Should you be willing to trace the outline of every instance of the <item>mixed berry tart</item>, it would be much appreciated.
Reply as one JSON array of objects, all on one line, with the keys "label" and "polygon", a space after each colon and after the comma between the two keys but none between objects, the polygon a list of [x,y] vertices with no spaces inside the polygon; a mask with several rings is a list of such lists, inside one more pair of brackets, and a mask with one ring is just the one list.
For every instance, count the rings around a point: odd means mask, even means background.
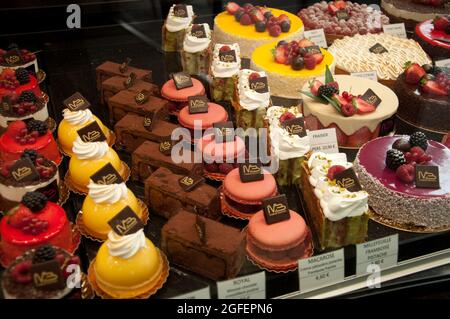
[{"label": "mixed berry tart", "polygon": [[31,52],[26,49],[21,49],[15,44],[10,44],[7,49],[0,49],[0,72],[5,68],[13,68],[11,69],[23,68],[27,69],[37,74],[39,70],[37,60],[35,53]]},{"label": "mixed berry tart", "polygon": [[416,25],[414,37],[424,50],[434,61],[448,58],[450,55],[450,15],[444,15],[428,20],[424,21]]}]

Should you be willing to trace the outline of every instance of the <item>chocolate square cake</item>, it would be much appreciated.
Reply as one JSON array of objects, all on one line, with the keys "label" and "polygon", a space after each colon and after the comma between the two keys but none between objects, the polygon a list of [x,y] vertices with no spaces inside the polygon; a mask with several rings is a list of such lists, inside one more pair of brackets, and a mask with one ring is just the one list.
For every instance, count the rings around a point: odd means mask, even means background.
[{"label": "chocolate square cake", "polygon": [[114,76],[107,79],[102,83],[100,92],[101,98],[101,104],[107,105],[109,98],[123,90],[128,90],[137,93],[143,90],[148,90],[152,95],[159,96],[159,90],[158,86],[152,83],[142,80],[136,80],[130,87],[126,88],[125,83],[125,78],[121,76]]},{"label": "chocolate square cake", "polygon": [[135,113],[142,116],[145,116],[149,114],[154,114],[155,118],[164,119],[168,118],[168,101],[154,96],[149,96],[147,101],[142,104],[138,104],[135,99],[137,94],[138,93],[127,90],[125,91],[121,91],[113,96],[109,98],[108,107],[109,107],[110,121],[112,125],[118,122],[127,113]]},{"label": "chocolate square cake", "polygon": [[148,140],[159,143],[168,136],[170,136],[173,130],[179,127],[178,125],[162,120],[156,120],[151,129],[151,131],[144,126],[145,117],[132,113],[128,113],[115,124],[114,129],[116,136],[116,140],[115,147],[128,153],[132,153],[134,151],[144,142]]},{"label": "chocolate square cake", "polygon": [[140,69],[129,66],[121,73],[121,64],[110,61],[106,61],[100,65],[96,69],[96,73],[97,89],[100,91],[102,87],[102,83],[107,79],[114,76],[121,76],[125,78],[129,76],[132,72],[136,75],[136,79],[141,79],[146,78],[150,81],[152,77],[152,70]]},{"label": "chocolate square cake", "polygon": [[175,163],[172,159],[170,154],[168,155],[163,154],[160,150],[160,143],[157,143],[149,141],[144,141],[132,154],[132,179],[138,181],[143,182],[155,171],[160,167],[164,167],[177,174],[187,175],[194,170],[195,165],[194,160],[194,153],[190,150],[183,150],[182,155],[191,159],[190,162]]},{"label": "chocolate square cake", "polygon": [[187,269],[198,274],[217,281],[235,277],[239,272],[246,258],[245,245],[245,232],[230,226],[225,225],[213,220],[191,213],[185,211],[181,211],[173,217],[163,226],[161,244],[162,248],[172,263]]},{"label": "chocolate square cake", "polygon": [[201,183],[191,191],[186,191],[180,186],[179,181],[184,175],[175,174],[166,168],[161,167],[145,180],[145,202],[153,212],[166,218],[171,218],[181,209],[207,217],[216,220],[220,218],[220,199],[218,190],[204,182]]}]

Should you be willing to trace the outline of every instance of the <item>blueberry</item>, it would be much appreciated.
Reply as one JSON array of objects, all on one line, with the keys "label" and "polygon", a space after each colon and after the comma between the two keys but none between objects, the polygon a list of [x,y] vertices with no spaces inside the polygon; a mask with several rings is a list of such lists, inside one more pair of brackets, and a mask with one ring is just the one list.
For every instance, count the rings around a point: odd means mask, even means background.
[{"label": "blueberry", "polygon": [[277,43],[277,47],[287,44],[287,41],[283,40],[282,40]]},{"label": "blueberry", "polygon": [[291,66],[293,70],[302,70],[304,67],[304,61],[302,57],[300,56],[296,56],[293,61]]},{"label": "blueberry", "polygon": [[283,21],[281,24],[281,31],[284,32],[289,32],[291,26],[290,22],[286,21]]},{"label": "blueberry", "polygon": [[264,13],[264,17],[268,20],[271,16],[273,16],[272,12],[268,11]]},{"label": "blueberry", "polygon": [[257,32],[264,32],[266,29],[266,23],[261,21],[260,21],[255,24],[255,28]]}]

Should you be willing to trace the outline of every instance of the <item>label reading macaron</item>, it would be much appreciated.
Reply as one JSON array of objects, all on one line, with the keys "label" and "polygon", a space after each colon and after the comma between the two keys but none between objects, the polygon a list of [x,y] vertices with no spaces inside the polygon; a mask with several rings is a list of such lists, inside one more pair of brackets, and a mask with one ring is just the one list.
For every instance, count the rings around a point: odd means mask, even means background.
[{"label": "label reading macaron", "polygon": [[149,98],[151,94],[152,93],[148,90],[144,90],[146,89],[140,91],[140,92],[136,94],[135,98],[135,102],[139,105],[141,105],[148,101]]},{"label": "label reading macaron", "polygon": [[119,184],[123,182],[122,178],[115,168],[113,167],[111,163],[107,163],[107,164],[102,167],[102,168],[92,175],[90,177],[91,180],[96,184],[104,185]]},{"label": "label reading macaron", "polygon": [[230,51],[219,52],[219,60],[222,62],[228,63],[232,63],[237,62],[236,53],[236,51],[234,50],[228,50]]},{"label": "label reading macaron", "polygon": [[41,263],[32,263],[30,271],[33,285],[36,289],[49,290],[58,290],[64,288],[65,282],[61,270],[61,266],[57,260],[53,258],[53,260],[46,261]]},{"label": "label reading macaron", "polygon": [[173,13],[175,17],[185,18],[188,17],[187,6],[184,4],[178,4],[174,6]]},{"label": "label reading macaron", "polygon": [[189,192],[193,190],[205,181],[203,177],[198,175],[189,175],[181,177],[178,181],[178,182],[180,186],[185,192]]},{"label": "label reading macaron", "polygon": [[188,110],[190,114],[205,113],[209,112],[208,111],[208,98],[204,95],[199,95],[195,96],[192,96],[188,97]]},{"label": "label reading macaron", "polygon": [[371,89],[368,89],[361,97],[361,99],[372,105],[376,107],[380,106],[379,105],[382,101],[380,97]]},{"label": "label reading macaron", "polygon": [[358,178],[353,168],[349,168],[345,170],[335,174],[334,177],[336,181],[336,185],[340,187],[344,188],[351,192],[357,192],[362,190],[362,188]]},{"label": "label reading macaron", "polygon": [[74,112],[86,109],[90,107],[90,103],[87,100],[81,93],[77,92],[71,96],[63,101],[63,105],[68,109],[73,112]]},{"label": "label reading macaron", "polygon": [[122,236],[129,235],[135,233],[144,227],[142,220],[136,214],[129,206],[127,206],[117,214],[110,220],[108,222],[112,229],[117,235]]},{"label": "label reading macaron", "polygon": [[277,196],[264,199],[262,201],[264,216],[267,224],[269,225],[286,220],[290,219],[290,214],[287,200],[286,196],[283,194]]},{"label": "label reading macaron", "polygon": [[33,163],[29,157],[25,157],[18,160],[12,165],[10,169],[11,175],[17,183],[18,182],[25,182],[38,181],[40,177],[40,176]]},{"label": "label reading macaron", "polygon": [[269,92],[268,86],[268,82],[267,77],[263,76],[265,77],[250,78],[249,81],[249,85],[250,89],[255,91],[258,93],[265,93]]},{"label": "label reading macaron", "polygon": [[262,180],[264,179],[264,176],[261,163],[258,162],[254,163],[249,162],[247,163],[240,163],[239,166],[239,173],[241,182],[245,183],[250,182]]},{"label": "label reading macaron", "polygon": [[83,142],[102,142],[107,140],[106,137],[101,129],[99,125],[96,121],[95,121],[85,127],[78,130],[77,132]]},{"label": "label reading macaron", "polygon": [[295,117],[297,118],[290,119],[283,122],[283,127],[289,134],[296,135],[303,137],[307,135],[305,124],[305,121],[303,117]]},{"label": "label reading macaron", "polygon": [[197,38],[205,38],[207,37],[205,27],[203,24],[194,24],[191,29],[191,35]]},{"label": "label reading macaron", "polygon": [[131,62],[131,58],[127,57],[123,63],[119,66],[119,69],[120,73],[125,73],[128,69],[129,65]]},{"label": "label reading macaron", "polygon": [[416,187],[423,188],[429,188],[438,189],[440,188],[439,175],[439,168],[438,166],[430,165],[416,165],[415,174],[415,183]]},{"label": "label reading macaron", "polygon": [[377,43],[370,48],[369,49],[370,52],[377,54],[385,53],[389,51],[379,43]]},{"label": "label reading macaron", "polygon": [[174,73],[172,74],[172,78],[174,82],[176,89],[179,90],[190,87],[194,86],[193,85],[192,79],[190,75],[186,73],[182,72],[177,72],[179,73]]},{"label": "label reading macaron", "polygon": [[3,56],[4,61],[9,65],[16,65],[22,63],[22,57],[19,50],[16,48],[17,49],[13,49],[6,52]]},{"label": "label reading macaron", "polygon": [[127,89],[133,86],[135,82],[137,77],[135,73],[133,72],[131,72],[129,76],[124,80],[123,84],[126,89]]},{"label": "label reading macaron", "polygon": [[234,141],[235,137],[234,126],[233,122],[229,121],[224,122],[214,123],[213,125],[215,137],[215,142],[217,143],[230,142]]}]

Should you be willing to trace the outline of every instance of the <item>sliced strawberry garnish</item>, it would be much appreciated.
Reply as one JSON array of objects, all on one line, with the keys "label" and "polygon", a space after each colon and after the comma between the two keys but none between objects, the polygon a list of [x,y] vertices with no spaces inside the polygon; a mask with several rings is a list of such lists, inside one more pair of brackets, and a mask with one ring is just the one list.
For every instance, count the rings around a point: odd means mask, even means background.
[{"label": "sliced strawberry garnish", "polygon": [[276,48],[274,52],[274,57],[276,62],[281,64],[285,64],[286,60],[287,62],[286,50],[285,46],[281,45]]},{"label": "sliced strawberry garnish", "polygon": [[419,65],[416,63],[406,62],[404,67],[405,69],[405,81],[410,84],[417,84],[426,73],[424,69]]},{"label": "sliced strawberry garnish", "polygon": [[328,12],[332,15],[336,15],[336,12],[340,10],[335,6],[336,5],[330,4],[328,6]]},{"label": "sliced strawberry garnish", "polygon": [[227,52],[231,51],[231,48],[227,45],[223,45],[219,50],[220,53]]},{"label": "sliced strawberry garnish", "polygon": [[254,79],[260,78],[260,77],[259,73],[255,72],[253,72],[249,75],[248,79],[249,77],[249,80],[253,80]]},{"label": "sliced strawberry garnish", "polygon": [[323,60],[324,59],[324,55],[321,53],[317,53],[312,55],[314,58],[316,62],[316,65],[320,64]]},{"label": "sliced strawberry garnish", "polygon": [[261,22],[265,21],[265,18],[262,12],[257,8],[255,8],[250,11],[250,16],[252,20],[254,23]]},{"label": "sliced strawberry garnish", "polygon": [[335,179],[335,175],[345,170],[346,168],[344,166],[338,165],[332,165],[328,170],[327,177],[330,181],[331,180]]},{"label": "sliced strawberry garnish", "polygon": [[233,15],[241,8],[237,3],[233,2],[228,2],[228,3],[225,8],[228,13],[232,15]]},{"label": "sliced strawberry garnish", "polygon": [[298,46],[301,48],[309,47],[314,45],[315,44],[311,41],[305,38],[298,41]]},{"label": "sliced strawberry garnish", "polygon": [[375,111],[376,107],[360,98],[353,98],[352,102],[355,108],[357,108],[357,113],[360,114],[369,113]]},{"label": "sliced strawberry garnish", "polygon": [[313,95],[318,96],[318,91],[321,86],[323,86],[323,84],[322,82],[318,80],[314,80],[314,81],[310,83],[310,90]]},{"label": "sliced strawberry garnish", "polygon": [[446,90],[439,85],[436,81],[423,79],[421,82],[421,88],[424,93],[427,93],[433,95],[445,96],[448,94]]}]

